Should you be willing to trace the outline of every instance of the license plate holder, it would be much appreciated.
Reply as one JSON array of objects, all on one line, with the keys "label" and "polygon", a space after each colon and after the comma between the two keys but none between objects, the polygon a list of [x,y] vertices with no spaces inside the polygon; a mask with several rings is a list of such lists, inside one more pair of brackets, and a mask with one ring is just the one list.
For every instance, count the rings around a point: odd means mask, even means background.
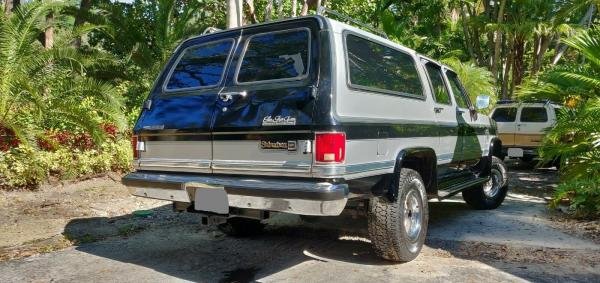
[{"label": "license plate holder", "polygon": [[194,184],[187,186],[195,188],[194,203],[194,209],[196,210],[216,213],[219,214],[229,214],[229,208],[228,197],[224,187],[214,186],[203,184]]},{"label": "license plate holder", "polygon": [[510,157],[522,157],[524,156],[523,149],[521,148],[508,148],[507,155]]}]

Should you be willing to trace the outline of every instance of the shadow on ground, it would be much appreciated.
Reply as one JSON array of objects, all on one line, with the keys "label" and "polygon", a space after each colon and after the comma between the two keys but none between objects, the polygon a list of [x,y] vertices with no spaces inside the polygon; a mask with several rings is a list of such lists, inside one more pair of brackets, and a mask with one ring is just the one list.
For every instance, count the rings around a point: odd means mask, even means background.
[{"label": "shadow on ground", "polygon": [[[400,264],[381,260],[373,252],[366,236],[366,218],[347,215],[323,218],[315,223],[302,222],[298,216],[279,214],[269,220],[271,224],[263,235],[253,238],[228,238],[215,229],[200,226],[198,214],[178,214],[170,211],[170,206],[162,206],[153,210],[150,218],[141,218],[130,215],[113,218],[95,218],[77,219],[70,222],[65,229],[66,236],[79,242],[76,250],[104,258],[152,269],[164,274],[186,280],[206,282],[249,282],[283,273],[297,274],[289,270],[302,270],[301,275],[290,275],[289,281],[301,281],[313,270],[329,269],[332,263],[355,266],[352,268],[383,274],[390,269],[414,268],[415,262]],[[562,281],[599,281],[599,274],[564,265],[560,262],[576,256],[573,251],[544,247],[511,246],[512,243],[522,244],[544,232],[531,214],[544,209],[544,205],[527,198],[513,198],[495,211],[472,211],[462,201],[430,202],[430,230],[423,253],[417,260],[425,258],[421,263],[427,266],[436,266],[436,258],[455,257],[471,261],[475,260],[493,268],[497,273],[517,276],[509,278],[551,282]],[[96,258],[92,257],[81,262],[82,266],[93,265]],[[508,241],[492,241],[496,237],[509,237]],[[511,242],[510,234],[506,234],[506,229],[512,230],[515,242]],[[557,231],[556,242],[564,235]],[[591,264],[582,258],[578,264]]]}]

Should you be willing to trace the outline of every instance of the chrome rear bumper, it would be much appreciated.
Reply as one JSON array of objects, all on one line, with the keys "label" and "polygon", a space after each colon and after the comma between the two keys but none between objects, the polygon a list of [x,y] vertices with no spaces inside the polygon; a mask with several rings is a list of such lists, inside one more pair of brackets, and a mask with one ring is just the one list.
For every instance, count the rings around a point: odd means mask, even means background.
[{"label": "chrome rear bumper", "polygon": [[212,187],[221,187],[225,189],[230,207],[245,208],[284,212],[305,215],[339,215],[346,205],[349,187],[345,184],[325,182],[311,179],[303,180],[294,180],[277,178],[238,176],[228,176],[193,174],[186,174],[140,171],[127,174],[122,180],[123,184],[127,186],[132,194],[137,196],[157,199],[191,203],[195,195],[195,190]]}]

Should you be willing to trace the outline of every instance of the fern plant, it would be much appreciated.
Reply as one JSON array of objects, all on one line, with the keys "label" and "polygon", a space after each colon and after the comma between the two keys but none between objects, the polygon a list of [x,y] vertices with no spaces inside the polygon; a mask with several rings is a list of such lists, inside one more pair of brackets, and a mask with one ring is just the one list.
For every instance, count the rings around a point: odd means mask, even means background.
[{"label": "fern plant", "polygon": [[[124,127],[121,99],[117,96],[114,88],[109,84],[101,82],[87,76],[86,71],[90,62],[102,57],[94,53],[84,54],[75,49],[71,44],[79,32],[85,32],[85,26],[73,32],[61,27],[70,25],[67,21],[62,21],[59,12],[66,4],[61,1],[31,1],[20,6],[11,14],[0,13],[0,127],[8,129],[23,143],[35,145],[31,142],[46,129],[56,127],[66,128],[88,132],[99,142],[104,136],[100,124],[107,121]],[[51,25],[55,30],[54,46],[45,49],[37,37]],[[56,21],[50,24],[45,20],[50,11],[54,13]]]}]

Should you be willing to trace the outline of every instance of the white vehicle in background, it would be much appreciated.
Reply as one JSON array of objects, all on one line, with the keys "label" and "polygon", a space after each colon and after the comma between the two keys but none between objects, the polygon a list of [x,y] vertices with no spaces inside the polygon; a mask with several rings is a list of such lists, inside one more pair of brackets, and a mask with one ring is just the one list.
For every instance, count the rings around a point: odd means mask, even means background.
[{"label": "white vehicle in background", "polygon": [[491,113],[491,118],[496,121],[498,132],[497,136],[502,142],[502,156],[512,158],[518,158],[526,162],[531,161],[538,156],[537,150],[543,140],[546,130],[554,126],[556,122],[556,110],[561,107],[549,101],[526,102],[510,101],[499,101],[496,107]]}]

